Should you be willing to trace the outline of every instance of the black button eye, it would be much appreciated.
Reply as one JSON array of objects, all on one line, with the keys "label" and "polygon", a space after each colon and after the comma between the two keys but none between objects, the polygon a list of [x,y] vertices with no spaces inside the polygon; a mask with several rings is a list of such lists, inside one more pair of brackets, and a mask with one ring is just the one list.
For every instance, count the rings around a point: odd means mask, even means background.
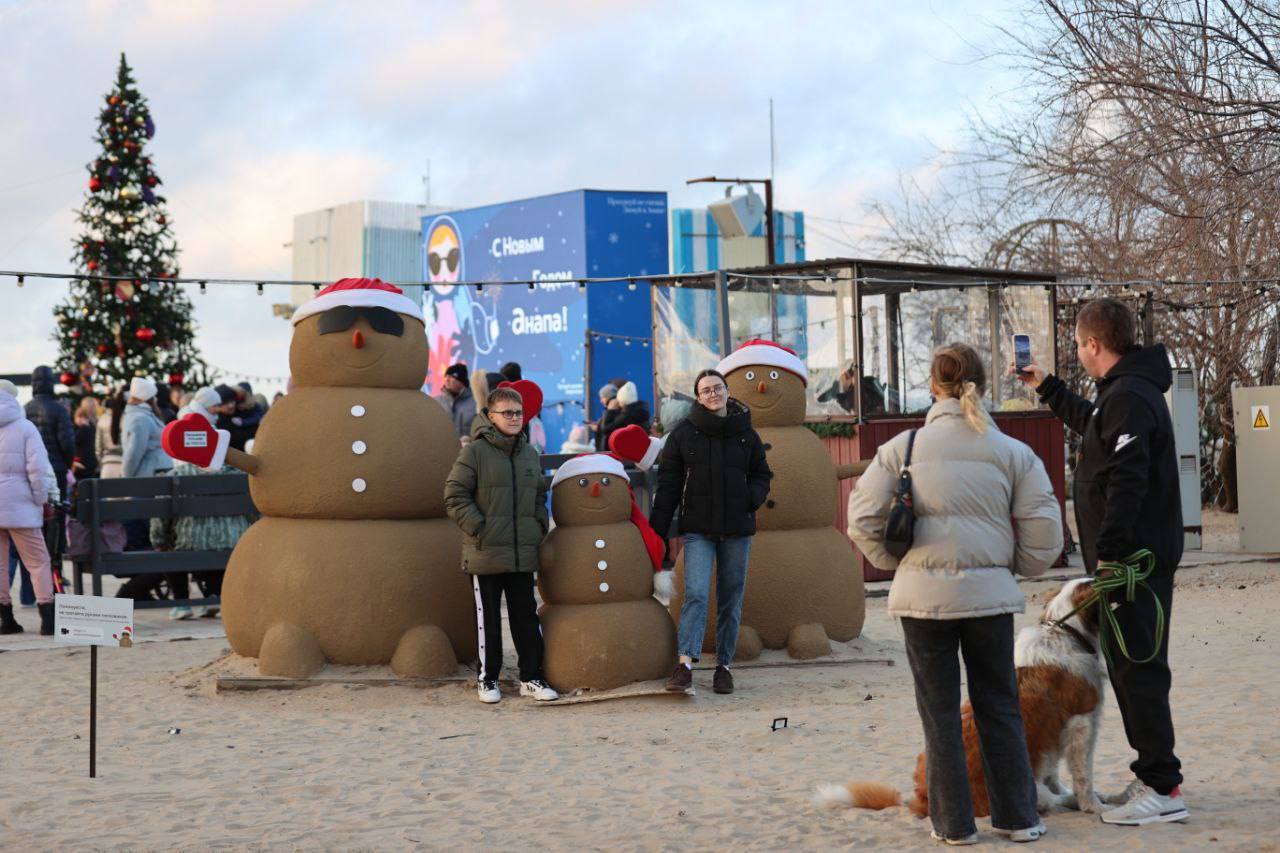
[{"label": "black button eye", "polygon": [[603,486],[608,486],[610,483],[610,477],[606,476],[602,476],[599,483]]},{"label": "black button eye", "polygon": [[578,485],[581,487],[586,487],[589,483],[588,479],[584,477],[578,480]]},{"label": "black button eye", "polygon": [[766,508],[773,508],[776,506],[776,502],[772,499],[766,500]]}]

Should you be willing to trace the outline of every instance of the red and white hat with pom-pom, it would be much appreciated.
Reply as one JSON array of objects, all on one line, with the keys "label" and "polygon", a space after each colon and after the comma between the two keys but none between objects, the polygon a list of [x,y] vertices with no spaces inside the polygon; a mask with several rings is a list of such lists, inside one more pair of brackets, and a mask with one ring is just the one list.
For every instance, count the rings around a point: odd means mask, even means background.
[{"label": "red and white hat with pom-pom", "polygon": [[338,307],[382,307],[399,313],[421,318],[421,308],[399,288],[375,278],[344,278],[322,289],[313,299],[296,309],[291,321],[295,325],[307,317]]},{"label": "red and white hat with pom-pom", "polygon": [[726,376],[734,370],[751,365],[760,365],[779,368],[797,376],[807,385],[808,376],[806,363],[792,349],[771,341],[760,339],[755,339],[746,342],[732,353],[721,360],[717,367],[718,371]]}]

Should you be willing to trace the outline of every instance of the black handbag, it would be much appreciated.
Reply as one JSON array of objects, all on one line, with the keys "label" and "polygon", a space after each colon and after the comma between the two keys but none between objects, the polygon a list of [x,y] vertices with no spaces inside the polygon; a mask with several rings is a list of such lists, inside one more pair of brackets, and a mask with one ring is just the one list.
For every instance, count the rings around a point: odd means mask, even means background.
[{"label": "black handbag", "polygon": [[895,559],[900,559],[912,548],[914,529],[914,516],[910,467],[916,430],[910,431],[905,457],[894,492],[884,534],[884,547]]}]

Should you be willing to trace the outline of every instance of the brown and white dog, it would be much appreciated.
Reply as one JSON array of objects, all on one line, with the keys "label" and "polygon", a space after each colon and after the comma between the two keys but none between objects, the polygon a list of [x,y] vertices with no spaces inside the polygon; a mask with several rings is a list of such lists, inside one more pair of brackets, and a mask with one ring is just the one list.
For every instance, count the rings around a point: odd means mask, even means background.
[{"label": "brown and white dog", "polygon": [[[1038,625],[1022,628],[1015,641],[1015,659],[1021,711],[1037,790],[1037,807],[1043,814],[1055,806],[1100,814],[1104,803],[1093,786],[1093,759],[1101,713],[1105,669],[1098,651],[1098,627],[1096,607],[1086,607],[1061,625],[1056,623],[1092,595],[1088,577],[1069,581],[1047,605]],[[820,785],[814,799],[821,805],[882,809],[902,804],[900,792],[884,784],[855,782],[844,785]],[[962,707],[962,728],[970,786],[976,817],[987,817],[991,811],[971,704],[966,701]],[[914,779],[914,796],[907,805],[918,817],[929,813],[925,754],[918,755]],[[1066,759],[1073,790],[1064,790],[1058,778],[1060,760]]]}]

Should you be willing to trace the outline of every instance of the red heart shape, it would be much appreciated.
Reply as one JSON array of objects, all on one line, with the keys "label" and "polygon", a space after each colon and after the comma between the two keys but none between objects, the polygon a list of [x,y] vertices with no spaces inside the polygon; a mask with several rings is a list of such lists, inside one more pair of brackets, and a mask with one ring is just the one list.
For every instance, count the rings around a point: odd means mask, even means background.
[{"label": "red heart shape", "polygon": [[208,467],[214,458],[219,438],[217,432],[205,417],[193,412],[167,425],[163,430],[161,443],[163,451],[174,459],[191,463],[203,468]]},{"label": "red heart shape", "polygon": [[616,455],[625,460],[635,463],[640,461],[649,449],[650,443],[650,436],[643,428],[634,423],[611,432],[608,442],[609,449]]},{"label": "red heart shape", "polygon": [[501,382],[498,387],[503,388],[509,387],[518,392],[522,399],[522,406],[524,414],[524,422],[528,423],[531,419],[538,416],[542,407],[543,393],[537,384],[529,380],[520,379],[514,382]]}]

